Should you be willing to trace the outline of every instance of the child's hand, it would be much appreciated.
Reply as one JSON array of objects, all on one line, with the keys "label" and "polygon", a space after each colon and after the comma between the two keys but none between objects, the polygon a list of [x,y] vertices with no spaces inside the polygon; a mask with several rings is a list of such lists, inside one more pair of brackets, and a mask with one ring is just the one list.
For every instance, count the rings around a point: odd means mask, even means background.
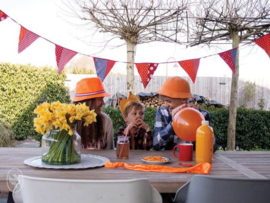
[{"label": "child's hand", "polygon": [[188,107],[190,107],[198,110],[198,106],[194,104],[190,103],[189,105],[188,103]]},{"label": "child's hand", "polygon": [[[129,130],[131,130],[133,128],[137,129],[138,127],[137,126],[137,122],[135,121],[133,121],[129,123],[128,126],[129,126]],[[126,127],[125,132],[127,129]]]},{"label": "child's hand", "polygon": [[143,120],[142,118],[137,118],[136,120],[137,126],[138,128],[142,128],[146,130],[146,132],[150,131],[151,129]]},{"label": "child's hand", "polygon": [[185,104],[181,104],[183,105],[180,105],[172,110],[172,116],[173,118],[175,114],[182,108],[188,106]]}]

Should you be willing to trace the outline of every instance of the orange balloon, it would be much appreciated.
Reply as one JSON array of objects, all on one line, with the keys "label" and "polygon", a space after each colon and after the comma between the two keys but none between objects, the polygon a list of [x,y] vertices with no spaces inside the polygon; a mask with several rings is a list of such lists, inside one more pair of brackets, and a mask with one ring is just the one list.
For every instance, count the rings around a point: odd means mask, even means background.
[{"label": "orange balloon", "polygon": [[204,120],[205,120],[202,114],[196,109],[190,107],[186,107],[181,109],[174,115],[172,125],[175,132],[177,136],[181,139],[185,141],[195,141],[196,139],[196,133],[197,129],[201,126],[201,122]]}]

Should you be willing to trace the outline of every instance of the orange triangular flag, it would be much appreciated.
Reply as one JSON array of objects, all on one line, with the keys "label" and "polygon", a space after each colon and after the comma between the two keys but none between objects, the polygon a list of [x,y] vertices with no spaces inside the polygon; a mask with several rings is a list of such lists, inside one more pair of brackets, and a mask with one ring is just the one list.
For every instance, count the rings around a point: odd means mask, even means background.
[{"label": "orange triangular flag", "polygon": [[21,53],[23,51],[29,46],[38,38],[39,38],[39,36],[32,32],[28,30],[21,26],[20,34],[19,38],[18,53]]}]

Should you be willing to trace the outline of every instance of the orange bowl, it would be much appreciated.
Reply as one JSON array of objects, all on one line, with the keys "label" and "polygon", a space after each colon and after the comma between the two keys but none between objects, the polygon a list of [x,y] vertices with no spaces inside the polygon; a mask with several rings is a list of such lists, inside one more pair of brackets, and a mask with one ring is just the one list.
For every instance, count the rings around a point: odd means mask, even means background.
[{"label": "orange bowl", "polygon": [[195,141],[196,139],[196,133],[197,129],[201,126],[201,122],[204,120],[205,120],[202,114],[196,109],[190,107],[186,107],[181,109],[174,115],[172,125],[175,132],[177,136],[181,139],[185,141]]}]

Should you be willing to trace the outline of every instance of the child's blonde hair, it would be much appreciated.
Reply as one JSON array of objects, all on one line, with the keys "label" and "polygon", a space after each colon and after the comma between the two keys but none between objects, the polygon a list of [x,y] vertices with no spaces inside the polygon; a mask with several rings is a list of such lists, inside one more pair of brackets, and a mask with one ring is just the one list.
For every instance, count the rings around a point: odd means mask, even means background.
[{"label": "child's blonde hair", "polygon": [[123,115],[127,117],[129,112],[130,112],[133,107],[135,108],[135,110],[143,109],[141,110],[145,111],[145,106],[140,102],[131,102],[127,107],[126,105],[125,111],[124,109]]}]

